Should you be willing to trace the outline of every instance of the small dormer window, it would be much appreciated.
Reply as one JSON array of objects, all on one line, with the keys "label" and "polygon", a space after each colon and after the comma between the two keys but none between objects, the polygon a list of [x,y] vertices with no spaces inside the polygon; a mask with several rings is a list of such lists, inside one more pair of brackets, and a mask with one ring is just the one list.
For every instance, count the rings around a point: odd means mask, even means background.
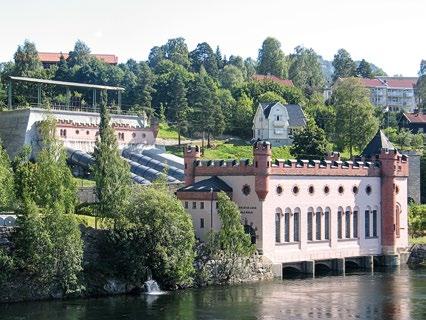
[{"label": "small dormer window", "polygon": [[282,117],[279,115],[277,115],[276,118],[277,122],[278,121],[282,120],[280,118]]}]

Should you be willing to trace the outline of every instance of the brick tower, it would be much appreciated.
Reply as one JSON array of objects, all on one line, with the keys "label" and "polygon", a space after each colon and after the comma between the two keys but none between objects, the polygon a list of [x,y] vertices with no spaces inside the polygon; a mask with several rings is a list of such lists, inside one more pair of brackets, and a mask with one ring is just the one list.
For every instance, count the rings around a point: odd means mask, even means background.
[{"label": "brick tower", "polygon": [[391,255],[397,253],[397,237],[399,233],[400,219],[398,210],[401,210],[397,205],[396,197],[398,190],[396,178],[401,177],[408,177],[408,160],[406,156],[399,154],[396,149],[390,150],[386,149],[382,149],[378,157],[381,163],[381,191],[382,231],[382,243],[383,253]]},{"label": "brick tower", "polygon": [[272,155],[271,144],[266,141],[256,141],[253,147],[254,161],[255,187],[256,194],[257,194],[260,201],[264,201],[269,190],[269,177],[271,169],[272,163]]},{"label": "brick tower", "polygon": [[195,180],[194,172],[195,168],[195,162],[201,157],[200,148],[197,146],[190,146],[190,145],[184,148],[184,172],[185,186],[191,185]]}]

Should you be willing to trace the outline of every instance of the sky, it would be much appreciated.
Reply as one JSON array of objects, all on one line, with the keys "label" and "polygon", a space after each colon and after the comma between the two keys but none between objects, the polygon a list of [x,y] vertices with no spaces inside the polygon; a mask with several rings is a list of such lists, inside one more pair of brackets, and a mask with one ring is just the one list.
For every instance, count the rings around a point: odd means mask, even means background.
[{"label": "sky", "polygon": [[377,65],[390,75],[416,76],[422,59],[426,59],[426,41],[424,19],[426,8],[425,0],[235,0],[68,0],[64,1],[44,0],[0,0],[0,61],[10,61],[18,45],[23,43],[25,39],[35,42],[37,50],[47,52],[66,52],[71,51],[77,39],[84,41],[94,53],[109,53],[117,55],[120,63],[129,59],[146,60],[151,47],[164,44],[169,38],[184,37],[191,52],[199,42],[208,42],[214,50],[219,44],[222,54],[257,58],[259,48],[266,37],[270,36],[280,40],[284,54],[291,54],[297,45],[312,48],[325,59],[332,60],[339,47],[348,50],[354,60],[364,59]]}]

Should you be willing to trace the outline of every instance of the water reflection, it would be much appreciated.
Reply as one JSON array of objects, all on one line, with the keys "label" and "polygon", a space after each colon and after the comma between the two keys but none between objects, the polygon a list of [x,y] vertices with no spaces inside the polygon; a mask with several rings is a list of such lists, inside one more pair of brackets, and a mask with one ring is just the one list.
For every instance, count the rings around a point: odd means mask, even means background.
[{"label": "water reflection", "polygon": [[57,302],[43,302],[0,305],[0,319],[9,320],[40,320],[49,319],[80,320],[97,319],[103,320],[123,319],[265,319],[426,319],[426,270],[402,270],[369,273],[363,272],[348,273],[344,276],[318,277],[293,280],[274,281],[229,287],[214,287],[180,291],[158,296],[121,297]]}]

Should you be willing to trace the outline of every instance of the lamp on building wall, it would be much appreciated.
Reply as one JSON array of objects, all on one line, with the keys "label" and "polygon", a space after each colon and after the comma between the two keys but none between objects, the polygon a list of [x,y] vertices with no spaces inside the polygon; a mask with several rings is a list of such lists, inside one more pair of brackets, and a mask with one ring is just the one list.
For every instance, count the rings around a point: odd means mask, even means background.
[{"label": "lamp on building wall", "polygon": [[211,232],[213,229],[213,188],[210,188],[211,199],[210,208],[211,208],[210,213],[211,217],[210,217],[211,222],[210,227],[211,225]]}]

